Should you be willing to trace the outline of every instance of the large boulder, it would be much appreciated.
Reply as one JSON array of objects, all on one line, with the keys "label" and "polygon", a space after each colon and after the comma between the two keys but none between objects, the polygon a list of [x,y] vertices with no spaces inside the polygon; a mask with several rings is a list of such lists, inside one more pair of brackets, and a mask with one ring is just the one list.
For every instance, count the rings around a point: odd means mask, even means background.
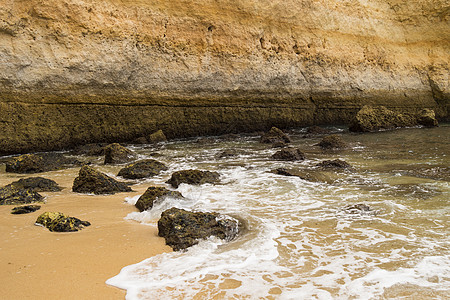
[{"label": "large boulder", "polygon": [[155,201],[159,201],[164,199],[166,197],[183,198],[182,194],[176,191],[171,191],[163,187],[149,187],[146,191],[138,200],[135,205],[141,212],[152,208]]},{"label": "large boulder", "polygon": [[280,142],[286,143],[290,143],[292,141],[291,140],[283,131],[276,127],[272,127],[268,132],[261,136],[260,142],[263,143],[272,143],[272,144]]},{"label": "large boulder", "polygon": [[26,206],[21,206],[15,207],[12,209],[11,214],[26,214],[34,212],[40,209],[42,207],[39,205],[24,205]]},{"label": "large boulder", "polygon": [[54,192],[61,191],[62,189],[55,181],[50,179],[39,177],[30,177],[28,178],[24,178],[17,181],[12,182],[10,185],[14,186],[20,189],[29,189],[36,192]]},{"label": "large boulder", "polygon": [[285,148],[278,151],[274,154],[272,156],[273,159],[282,160],[287,160],[291,161],[300,160],[304,160],[305,158],[305,154],[299,149],[289,148]]},{"label": "large boulder", "polygon": [[129,164],[125,167],[119,171],[118,175],[128,179],[135,179],[146,178],[151,177],[157,175],[162,171],[168,169],[166,165],[153,159],[142,160],[134,163]]},{"label": "large boulder", "polygon": [[435,112],[433,110],[429,109],[424,109],[420,111],[417,116],[417,123],[420,125],[427,127],[436,127],[438,126],[438,122],[435,116]]},{"label": "large boulder", "polygon": [[69,158],[60,153],[44,153],[42,154],[26,154],[13,158],[6,163],[6,172],[19,173],[35,173],[44,172],[62,169],[68,167],[76,166],[82,163],[73,158]]},{"label": "large boulder", "polygon": [[229,241],[236,237],[239,231],[239,223],[236,219],[227,218],[217,213],[199,212],[192,212],[176,208],[172,208],[163,212],[159,221],[158,222],[158,235],[165,238],[166,244],[173,248],[173,250],[177,251],[185,249],[198,243],[202,239],[206,239],[211,236],[214,236]]},{"label": "large boulder", "polygon": [[218,182],[220,176],[218,172],[205,171],[189,169],[190,170],[184,170],[178,171],[173,173],[171,177],[166,183],[171,184],[174,188],[178,188],[181,183],[193,184],[194,185],[199,185],[207,183],[211,183],[213,184]]},{"label": "large boulder", "polygon": [[83,228],[83,227],[90,226],[90,222],[86,221],[82,221],[79,219],[74,217],[70,217],[62,213],[58,212],[46,212],[37,217],[36,224],[47,228],[53,232],[72,232],[77,231]]},{"label": "large boulder", "polygon": [[129,192],[133,190],[126,184],[118,181],[96,170],[89,166],[83,166],[79,172],[79,176],[75,178],[72,188],[73,192],[83,193],[106,194],[113,194],[117,192]]},{"label": "large boulder", "polygon": [[113,143],[105,147],[104,151],[105,155],[105,159],[104,163],[107,164],[118,164],[127,163],[136,159],[136,154],[132,151],[121,145],[117,143]]},{"label": "large boulder", "polygon": [[337,135],[330,135],[325,137],[317,144],[316,145],[321,147],[321,148],[325,150],[336,149],[344,149],[348,147],[348,144],[343,140],[341,136]]},{"label": "large boulder", "polygon": [[23,189],[10,185],[0,188],[0,205],[17,205],[30,203],[39,202],[43,201],[44,197],[36,192],[28,189]]}]

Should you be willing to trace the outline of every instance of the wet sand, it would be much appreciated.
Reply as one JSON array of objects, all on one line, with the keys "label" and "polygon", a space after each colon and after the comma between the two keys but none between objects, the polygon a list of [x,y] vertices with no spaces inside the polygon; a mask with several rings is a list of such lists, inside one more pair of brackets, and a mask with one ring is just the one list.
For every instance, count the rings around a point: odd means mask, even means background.
[{"label": "wet sand", "polygon": [[[129,212],[137,211],[135,207],[124,202],[124,197],[142,194],[149,185],[139,185],[131,187],[137,192],[104,196],[84,195],[71,192],[72,182],[78,169],[29,175],[1,174],[0,187],[20,178],[39,176],[52,179],[65,188],[63,191],[54,193],[40,193],[46,197],[46,203],[41,205],[41,209],[31,214],[19,215],[10,214],[13,205],[0,206],[0,237],[2,242],[0,246],[0,260],[1,264],[0,281],[3,285],[0,299],[125,299],[125,291],[106,285],[105,281],[119,273],[122,268],[160,253],[171,251],[170,247],[166,246],[163,238],[158,237],[156,225],[148,226],[123,219]],[[55,233],[34,224],[37,217],[45,211],[58,211],[91,222],[92,225],[80,231],[71,233]]]}]

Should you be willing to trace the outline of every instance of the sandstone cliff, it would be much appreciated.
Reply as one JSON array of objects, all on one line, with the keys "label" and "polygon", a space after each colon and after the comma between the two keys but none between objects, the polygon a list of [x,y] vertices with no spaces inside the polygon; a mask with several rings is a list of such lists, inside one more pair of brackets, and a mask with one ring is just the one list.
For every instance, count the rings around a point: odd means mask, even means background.
[{"label": "sandstone cliff", "polygon": [[274,125],[283,127],[313,124],[346,122],[364,104],[384,105],[393,109],[410,110],[426,107],[434,109],[440,118],[448,118],[449,97],[450,8],[447,0],[257,0],[183,0],[177,1],[123,0],[0,0],[0,154],[56,149],[94,141],[125,141],[162,128],[169,137],[264,129]]}]

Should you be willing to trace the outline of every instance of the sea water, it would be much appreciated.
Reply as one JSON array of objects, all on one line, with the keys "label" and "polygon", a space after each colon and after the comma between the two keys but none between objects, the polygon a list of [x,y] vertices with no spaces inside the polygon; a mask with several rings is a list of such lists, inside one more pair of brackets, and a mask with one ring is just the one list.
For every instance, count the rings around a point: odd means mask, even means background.
[{"label": "sea water", "polygon": [[[177,190],[186,198],[181,200],[168,198],[155,204],[151,210],[131,213],[126,218],[153,227],[164,210],[175,207],[196,211],[218,212],[239,219],[246,227],[239,237],[228,243],[214,238],[205,240],[183,252],[164,253],[123,268],[118,275],[107,280],[107,284],[126,289],[128,299],[450,299],[449,201],[450,197],[450,126],[444,125],[433,129],[415,128],[364,134],[351,134],[340,128],[331,128],[335,133],[339,133],[350,146],[345,150],[325,151],[316,146],[322,137],[304,137],[304,130],[294,130],[289,133],[293,140],[291,146],[305,151],[306,159],[302,161],[278,161],[270,158],[278,149],[259,143],[259,136],[233,136],[173,141],[155,146],[147,145],[132,147],[143,158],[154,158],[168,165],[170,169],[155,177],[145,180],[145,184],[169,187],[165,182],[174,171],[189,169],[216,171],[222,176],[219,184],[190,185],[182,183]],[[332,180],[314,182],[295,177],[274,174],[273,169],[311,170],[322,160],[339,158],[353,165],[353,170],[331,172]],[[360,202],[370,207],[369,212],[348,208]],[[238,155],[220,157],[220,152],[232,149]],[[123,199],[132,205],[138,200],[137,196]]]}]

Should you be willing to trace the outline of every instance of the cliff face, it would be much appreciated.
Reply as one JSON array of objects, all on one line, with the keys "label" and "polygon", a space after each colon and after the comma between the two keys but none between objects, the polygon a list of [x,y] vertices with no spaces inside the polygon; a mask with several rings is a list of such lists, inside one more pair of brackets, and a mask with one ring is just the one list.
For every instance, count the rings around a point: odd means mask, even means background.
[{"label": "cliff face", "polygon": [[161,128],[170,137],[264,129],[272,125],[285,126],[345,122],[364,104],[382,105],[401,110],[413,110],[425,107],[433,108],[441,119],[448,117],[449,96],[450,8],[447,0],[417,0],[411,1],[389,0],[234,0],[199,0],[165,1],[129,0],[0,0],[0,153],[12,153],[33,150],[46,150],[71,146],[77,143],[127,140]]}]

